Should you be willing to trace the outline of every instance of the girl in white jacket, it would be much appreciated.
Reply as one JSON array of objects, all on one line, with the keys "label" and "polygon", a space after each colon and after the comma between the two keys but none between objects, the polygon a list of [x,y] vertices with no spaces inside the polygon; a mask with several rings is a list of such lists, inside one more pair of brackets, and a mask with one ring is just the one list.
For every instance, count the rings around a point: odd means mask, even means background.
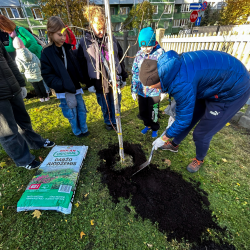
[{"label": "girl in white jacket", "polygon": [[33,86],[37,95],[40,99],[41,102],[48,101],[49,97],[44,86],[40,68],[41,67],[40,62],[40,61],[36,55],[31,52],[26,48],[25,47],[21,39],[17,37],[15,37],[13,41],[13,46],[16,50],[16,56],[15,60],[17,65],[20,72],[24,74],[28,82],[30,82]]}]

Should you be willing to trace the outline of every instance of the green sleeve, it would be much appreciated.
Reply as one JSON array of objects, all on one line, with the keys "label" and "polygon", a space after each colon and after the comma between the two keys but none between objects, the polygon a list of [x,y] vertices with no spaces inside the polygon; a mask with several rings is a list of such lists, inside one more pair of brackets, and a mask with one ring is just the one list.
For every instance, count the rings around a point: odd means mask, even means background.
[{"label": "green sleeve", "polygon": [[14,52],[15,50],[15,48],[13,46],[13,40],[9,35],[9,45],[7,46],[5,46],[6,51],[9,52]]},{"label": "green sleeve", "polygon": [[[21,36],[20,35],[20,39],[24,42],[25,47],[27,48],[33,53],[40,59],[41,56],[42,46],[39,45],[36,40],[33,36],[29,31],[22,27],[19,27],[18,30]],[[24,37],[25,39],[22,38]]]}]

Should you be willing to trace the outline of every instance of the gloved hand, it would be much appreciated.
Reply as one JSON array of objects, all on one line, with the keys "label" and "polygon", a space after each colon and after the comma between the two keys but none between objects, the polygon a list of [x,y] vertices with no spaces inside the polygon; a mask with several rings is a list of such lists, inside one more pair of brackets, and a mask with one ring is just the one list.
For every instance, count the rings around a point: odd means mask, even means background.
[{"label": "gloved hand", "polygon": [[162,93],[160,95],[160,101],[162,101],[167,95],[168,94]]},{"label": "gloved hand", "polygon": [[165,144],[165,141],[160,137],[156,139],[152,144],[153,145],[155,150],[156,150],[161,147]]},{"label": "gloved hand", "polygon": [[22,92],[21,90],[22,97],[23,99],[26,98],[27,94],[27,90],[26,87],[21,87]]},{"label": "gloved hand", "polygon": [[175,120],[172,116],[170,116],[168,122],[168,126],[165,128],[167,129],[172,125]]},{"label": "gloved hand", "polygon": [[94,86],[92,86],[88,88],[88,91],[92,93],[96,93],[96,90]]},{"label": "gloved hand", "polygon": [[137,96],[136,98],[136,93],[132,93],[132,97],[135,102],[136,100]]}]

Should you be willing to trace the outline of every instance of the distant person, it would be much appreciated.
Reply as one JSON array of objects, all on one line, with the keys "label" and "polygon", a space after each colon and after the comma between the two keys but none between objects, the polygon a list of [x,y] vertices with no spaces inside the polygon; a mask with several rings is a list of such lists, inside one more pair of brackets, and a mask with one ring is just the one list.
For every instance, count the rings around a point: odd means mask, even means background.
[{"label": "distant person", "polygon": [[0,29],[5,32],[9,33],[9,45],[5,47],[8,53],[9,52],[15,52],[15,48],[13,46],[13,40],[16,36],[20,38],[24,44],[24,45],[29,51],[33,53],[40,59],[41,56],[42,46],[38,44],[36,40],[33,36],[29,31],[22,27],[18,27],[14,22],[10,20],[6,17],[2,15],[0,15]]},{"label": "distant person", "polygon": [[[113,90],[109,81],[111,80],[111,73],[109,65],[108,40],[108,37],[106,33],[104,9],[99,6],[89,5],[84,10],[84,15],[90,24],[90,31],[86,31],[80,41],[77,58],[80,63],[82,71],[85,77],[85,83],[89,87],[93,86],[92,91],[96,93],[97,101],[101,108],[103,115],[106,130],[111,130],[116,128],[115,110]],[[126,83],[127,73],[120,63],[123,54],[122,49],[114,36],[113,37],[114,55],[117,81],[119,84],[118,88],[122,88]],[[121,94],[118,92],[118,101],[119,107],[121,102]]]},{"label": "distant person", "polygon": [[159,104],[161,97],[161,90],[152,88],[146,87],[140,82],[139,76],[139,72],[142,62],[146,59],[158,60],[158,58],[165,52],[158,43],[156,39],[154,31],[150,26],[141,30],[139,34],[138,40],[140,49],[137,53],[134,60],[132,68],[132,82],[131,86],[132,98],[136,101],[136,97],[138,94],[139,110],[139,114],[144,123],[145,127],[140,133],[145,134],[150,130],[152,130],[152,138],[157,137],[157,134],[160,127],[158,120],[159,116]]},{"label": "distant person", "polygon": [[17,37],[16,36],[13,40],[13,46],[16,50],[16,56],[15,60],[17,64],[19,71],[24,74],[28,82],[30,82],[33,86],[35,90],[36,94],[40,100],[40,102],[49,101],[49,97],[44,86],[42,75],[41,77],[40,61],[36,55],[32,53],[26,48],[25,47],[21,39]]},{"label": "distant person", "polygon": [[18,69],[15,63],[10,57],[1,41],[0,44],[0,142],[5,151],[13,160],[18,167],[23,167],[29,170],[37,169],[41,163],[35,160],[35,156],[30,153],[29,149],[39,149],[45,147],[53,147],[55,144],[47,139],[44,139],[32,129],[31,121],[24,104],[23,99],[27,95],[27,91],[25,87],[25,81]]},{"label": "distant person", "polygon": [[[224,52],[204,50],[179,54],[172,50],[162,55],[158,62],[149,59],[145,59],[141,66],[139,74],[140,80],[144,86],[160,89],[174,98],[176,102],[176,113],[175,120],[167,130],[165,135],[155,140],[153,144],[156,149],[168,150],[172,152],[178,152],[180,144],[185,138],[194,126],[193,139],[196,146],[196,156],[191,163],[187,166],[187,170],[192,173],[197,172],[202,165],[209,148],[210,142],[214,135],[223,128],[242,107],[246,102],[250,95],[250,74],[242,63],[234,57]],[[174,140],[170,141],[171,137]]]},{"label": "distant person", "polygon": [[88,136],[89,133],[86,121],[87,115],[87,110],[84,101],[82,97],[83,91],[79,83],[84,81],[83,75],[82,75],[77,61],[71,49],[71,45],[65,43],[67,30],[65,25],[61,19],[55,15],[49,18],[47,25],[47,32],[50,43],[43,49],[41,60],[41,68],[42,76],[49,87],[55,90],[57,98],[60,100],[60,106],[64,117],[68,119],[75,136],[80,137]]}]

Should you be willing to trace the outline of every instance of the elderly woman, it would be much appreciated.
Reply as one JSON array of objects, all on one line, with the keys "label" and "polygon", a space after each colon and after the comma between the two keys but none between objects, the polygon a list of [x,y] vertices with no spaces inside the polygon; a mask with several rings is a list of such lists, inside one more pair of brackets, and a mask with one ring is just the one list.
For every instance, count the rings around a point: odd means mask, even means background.
[{"label": "elderly woman", "polygon": [[29,51],[33,53],[40,59],[41,56],[42,46],[38,44],[36,40],[29,31],[22,27],[18,27],[14,22],[10,20],[6,17],[2,15],[0,15],[0,29],[4,32],[8,33],[9,35],[9,43],[7,46],[5,45],[6,50],[10,53],[15,52],[15,48],[13,46],[13,40],[16,36],[20,38],[24,44],[24,45]]}]

